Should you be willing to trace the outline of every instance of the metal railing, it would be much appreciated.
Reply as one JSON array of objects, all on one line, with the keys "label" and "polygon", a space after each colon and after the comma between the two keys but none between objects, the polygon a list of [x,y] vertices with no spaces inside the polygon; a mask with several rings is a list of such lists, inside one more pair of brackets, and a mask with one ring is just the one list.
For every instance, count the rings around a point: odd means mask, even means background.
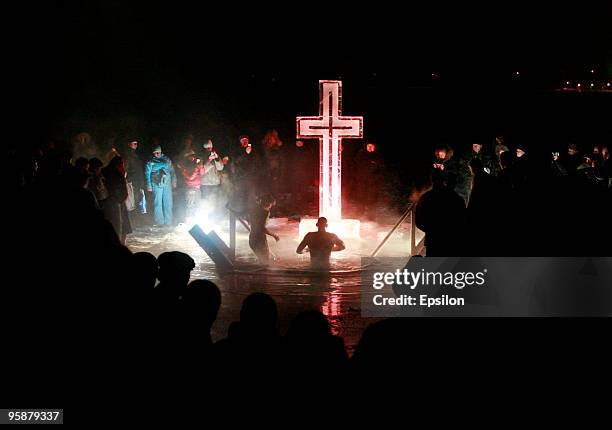
[{"label": "metal railing", "polygon": [[415,214],[416,205],[412,203],[405,212],[398,220],[393,227],[375,249],[370,256],[375,257],[387,242],[393,234],[409,216],[411,219],[411,227],[410,250],[410,256],[419,254],[423,251],[424,245],[424,236],[421,240],[417,241],[417,229],[415,221]]}]

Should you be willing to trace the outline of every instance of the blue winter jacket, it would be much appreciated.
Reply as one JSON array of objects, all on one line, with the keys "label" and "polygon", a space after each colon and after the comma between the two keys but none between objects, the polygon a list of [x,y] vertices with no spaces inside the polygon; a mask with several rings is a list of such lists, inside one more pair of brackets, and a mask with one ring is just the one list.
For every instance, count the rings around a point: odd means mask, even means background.
[{"label": "blue winter jacket", "polygon": [[154,186],[176,186],[176,177],[172,162],[164,153],[159,158],[153,157],[146,163],[145,170],[145,177],[147,188],[150,189]]}]

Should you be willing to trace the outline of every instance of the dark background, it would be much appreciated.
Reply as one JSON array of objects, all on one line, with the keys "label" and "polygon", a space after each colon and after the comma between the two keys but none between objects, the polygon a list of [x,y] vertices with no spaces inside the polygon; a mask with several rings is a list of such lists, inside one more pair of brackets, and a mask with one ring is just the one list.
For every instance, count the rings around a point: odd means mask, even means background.
[{"label": "dark background", "polygon": [[534,6],[515,3],[506,7],[461,6],[412,4],[407,7],[378,5],[323,6],[311,5],[275,6],[169,2],[71,1],[16,6],[6,14],[6,53],[8,125],[14,130],[9,146],[37,144],[50,139],[68,140],[78,132],[88,131],[98,144],[135,138],[149,144],[154,137],[171,149],[186,133],[193,133],[198,144],[210,135],[222,150],[237,142],[239,134],[250,134],[257,142],[269,128],[277,129],[283,142],[292,144],[295,137],[295,116],[317,113],[318,79],[343,79],[345,114],[365,115],[364,140],[378,142],[386,159],[411,183],[424,181],[433,144],[445,142],[460,152],[476,139],[490,146],[496,133],[505,133],[510,144],[527,143],[533,153],[549,154],[550,149],[562,149],[570,140],[586,146],[611,140],[610,102],[612,93],[555,93],[566,80],[585,83],[612,80],[612,39],[608,21],[609,6]]}]

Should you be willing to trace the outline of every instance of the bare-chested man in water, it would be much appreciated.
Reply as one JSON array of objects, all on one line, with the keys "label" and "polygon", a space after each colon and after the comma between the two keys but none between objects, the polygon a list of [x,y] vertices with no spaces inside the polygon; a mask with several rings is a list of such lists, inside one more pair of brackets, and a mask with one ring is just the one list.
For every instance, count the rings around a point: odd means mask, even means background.
[{"label": "bare-chested man in water", "polygon": [[317,223],[318,231],[307,233],[295,252],[302,254],[307,246],[310,254],[311,262],[311,268],[318,269],[329,269],[331,252],[341,251],[345,249],[345,245],[341,239],[336,235],[325,231],[328,225],[326,217],[320,217]]}]

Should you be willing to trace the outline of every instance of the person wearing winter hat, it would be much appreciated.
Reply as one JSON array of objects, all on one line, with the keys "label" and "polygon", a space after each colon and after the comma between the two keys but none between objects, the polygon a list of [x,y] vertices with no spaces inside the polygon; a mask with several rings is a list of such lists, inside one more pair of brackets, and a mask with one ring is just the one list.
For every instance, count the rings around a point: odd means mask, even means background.
[{"label": "person wearing winter hat", "polygon": [[172,162],[162,151],[161,146],[157,145],[153,149],[152,156],[146,164],[145,171],[145,179],[148,191],[153,193],[154,219],[155,224],[161,226],[168,226],[172,225],[173,219],[173,189],[176,188],[176,176]]}]

